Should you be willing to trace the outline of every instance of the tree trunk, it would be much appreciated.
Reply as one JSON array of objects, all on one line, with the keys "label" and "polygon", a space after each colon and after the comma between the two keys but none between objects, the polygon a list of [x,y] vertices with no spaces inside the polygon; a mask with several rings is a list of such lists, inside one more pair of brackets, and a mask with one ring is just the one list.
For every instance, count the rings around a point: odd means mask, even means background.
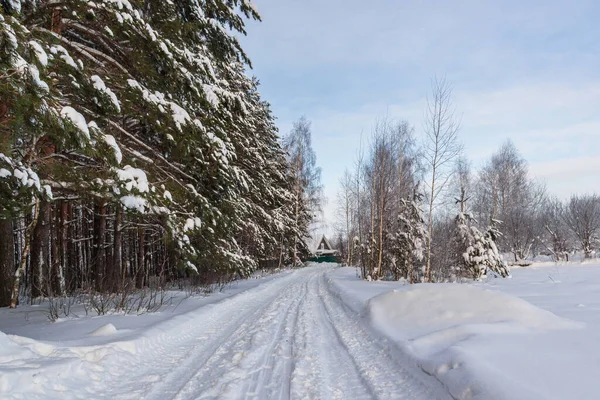
[{"label": "tree trunk", "polygon": [[145,270],[145,233],[144,228],[138,228],[138,249],[137,262],[136,285],[137,288],[142,288],[144,284]]},{"label": "tree trunk", "polygon": [[119,276],[122,275],[122,230],[123,212],[121,206],[117,204],[116,209],[115,217],[114,234],[114,240],[112,270],[110,273],[107,271],[111,285],[110,287],[114,290],[118,287]]},{"label": "tree trunk", "polygon": [[[299,212],[299,205],[300,199],[299,192],[299,188],[298,186],[296,190],[295,209],[295,219],[296,229],[298,228]],[[296,266],[297,262],[297,236],[295,233],[294,235],[293,257],[293,258],[292,262],[294,267]]]},{"label": "tree trunk", "polygon": [[278,268],[281,269],[282,267],[284,252],[284,236],[283,231],[281,235],[280,252]]},{"label": "tree trunk", "polygon": [[[369,246],[370,251],[369,254],[369,268],[371,279],[375,279],[373,275],[374,275],[375,270],[373,254],[374,254],[375,230],[375,212],[376,206],[375,208],[376,200],[371,198],[371,236]],[[373,193],[375,193],[376,183],[376,179],[373,179]]]},{"label": "tree trunk", "polygon": [[40,200],[36,197],[33,213],[33,218],[25,233],[25,242],[17,270],[15,271],[13,283],[13,289],[10,304],[10,308],[15,308],[18,302],[20,281],[25,269],[27,263],[27,259],[31,250],[31,239],[33,231],[37,224],[40,211]]},{"label": "tree trunk", "polygon": [[10,305],[11,299],[11,292],[14,275],[15,264],[14,263],[14,242],[12,220],[8,219],[0,219],[0,307],[5,307]]},{"label": "tree trunk", "polygon": [[431,188],[429,205],[428,226],[427,249],[427,256],[425,276],[425,282],[431,282],[431,249],[433,229],[433,209],[435,193],[436,173],[436,169],[434,165],[432,175]]},{"label": "tree trunk", "polygon": [[53,295],[60,295],[64,294],[65,285],[64,276],[63,259],[61,246],[62,244],[62,220],[61,216],[62,210],[62,204],[64,200],[61,204],[61,211],[57,208],[54,210],[52,218],[53,224],[51,243],[52,257],[52,266],[50,280],[51,287]]},{"label": "tree trunk", "polygon": [[347,242],[347,251],[348,249],[347,258],[347,265],[350,266],[352,265],[352,247],[351,236],[350,227],[349,212],[350,214],[349,205],[349,197],[348,188],[346,188],[346,220]]},{"label": "tree trunk", "polygon": [[384,243],[383,238],[384,222],[384,218],[385,198],[383,186],[383,181],[381,187],[381,192],[380,197],[381,195],[379,222],[379,239],[378,260],[378,264],[377,268],[378,274],[378,278],[383,276],[382,270],[383,252],[383,247]]},{"label": "tree trunk", "polygon": [[57,35],[61,35],[62,31],[62,10],[59,8],[55,8],[52,10],[51,23],[51,31],[57,34]]},{"label": "tree trunk", "polygon": [[41,201],[37,223],[34,229],[31,247],[31,261],[33,277],[32,290],[32,298],[48,295],[49,281],[48,283],[49,270],[49,266],[48,262],[50,258],[49,252],[50,242],[50,220],[51,208],[50,204],[45,201]]},{"label": "tree trunk", "polygon": [[94,239],[92,261],[92,266],[95,283],[95,289],[98,291],[103,291],[105,286],[107,283],[106,271],[107,267],[106,263],[107,259],[105,242],[106,238],[106,204],[103,202],[95,206],[94,223]]},{"label": "tree trunk", "polygon": [[66,282],[71,282],[73,277],[69,275],[69,247],[68,243],[69,233],[69,229],[68,225],[69,221],[69,204],[66,200],[61,202],[60,217],[60,226],[59,231],[60,243],[59,247],[60,251],[60,259],[63,277],[63,291],[71,289],[72,290],[76,289],[70,285],[67,288]]}]

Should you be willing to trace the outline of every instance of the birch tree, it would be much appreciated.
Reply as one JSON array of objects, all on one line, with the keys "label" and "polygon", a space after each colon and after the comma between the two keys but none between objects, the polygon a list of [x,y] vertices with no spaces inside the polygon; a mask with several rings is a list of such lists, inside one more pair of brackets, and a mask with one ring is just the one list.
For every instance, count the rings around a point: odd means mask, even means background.
[{"label": "birch tree", "polygon": [[[355,230],[354,224],[355,208],[355,196],[353,196],[353,178],[349,170],[346,169],[340,181],[340,190],[338,194],[338,218],[341,219],[341,223],[343,226],[342,230],[345,235],[345,245],[346,265],[353,265],[353,242],[352,237]],[[342,236],[340,232],[340,237]]]},{"label": "birch tree", "polygon": [[499,246],[504,251],[512,253],[514,262],[526,259],[530,254],[537,237],[541,234],[538,223],[538,216],[546,198],[545,186],[529,176],[528,166],[526,161],[521,155],[514,144],[508,140],[491,157],[489,161],[482,169],[479,174],[475,211],[480,221],[501,220],[502,224],[503,235],[499,240]]},{"label": "birch tree", "polygon": [[427,106],[424,119],[423,127],[425,135],[425,140],[423,144],[424,162],[427,169],[427,178],[425,182],[428,192],[428,213],[427,222],[428,236],[426,254],[427,252],[427,260],[425,272],[425,282],[431,281],[431,258],[433,235],[434,212],[438,198],[445,188],[451,176],[451,164],[461,153],[462,147],[458,139],[458,134],[460,127],[460,122],[456,115],[452,101],[453,91],[452,85],[444,78],[435,78],[432,82],[431,92],[427,100]]},{"label": "birch tree", "polygon": [[353,261],[361,267],[362,278],[381,279],[398,279],[406,275],[406,267],[401,275],[395,263],[398,258],[397,253],[394,249],[395,236],[405,224],[397,217],[402,213],[406,213],[406,199],[413,195],[419,163],[413,134],[414,130],[406,121],[395,121],[388,119],[381,119],[375,125],[366,154],[359,153],[354,173],[346,178],[352,191],[348,196],[340,196],[338,206],[340,210],[347,210],[344,200],[351,199],[353,203],[349,220],[353,226],[354,238],[347,235],[353,246]]},{"label": "birch tree", "polygon": [[538,238],[547,251],[552,255],[554,261],[569,261],[569,251],[572,246],[571,241],[571,235],[569,231],[569,226],[565,221],[565,206],[563,202],[557,198],[549,198],[543,203],[541,214],[541,220],[543,225],[544,231]]},{"label": "birch tree", "polygon": [[[322,198],[321,170],[316,164],[316,155],[312,147],[312,141],[310,123],[305,117],[302,117],[294,123],[291,131],[283,140],[283,148],[287,152],[293,189],[295,223],[302,232],[308,232],[309,226],[321,210]],[[295,237],[293,247],[293,259],[296,264],[299,260],[298,251],[299,244],[306,247],[303,237]]]},{"label": "birch tree", "polygon": [[584,253],[584,257],[587,259],[591,258],[595,247],[600,242],[600,198],[595,194],[591,195],[575,195],[571,197],[565,208],[564,218],[569,227],[576,237],[580,244],[580,248]]}]

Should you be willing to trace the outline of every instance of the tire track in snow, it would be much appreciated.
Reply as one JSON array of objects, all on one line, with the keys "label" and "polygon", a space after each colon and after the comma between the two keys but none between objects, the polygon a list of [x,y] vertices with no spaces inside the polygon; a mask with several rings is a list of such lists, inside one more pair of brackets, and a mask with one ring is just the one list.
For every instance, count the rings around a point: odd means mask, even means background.
[{"label": "tire track in snow", "polygon": [[413,365],[394,344],[374,332],[370,327],[366,326],[360,315],[349,309],[338,296],[332,293],[324,273],[319,278],[318,293],[323,309],[336,333],[339,347],[344,349],[350,357],[354,366],[358,371],[372,398],[387,399],[452,399],[439,382],[422,373],[421,369]]},{"label": "tire track in snow", "polygon": [[286,327],[293,319],[306,293],[303,283],[308,277],[303,277],[303,279],[288,286],[255,313],[248,323],[243,324],[219,346],[219,350],[208,359],[205,364],[178,394],[175,398],[179,400],[185,399],[274,398],[272,394],[275,388],[269,385],[274,378],[280,385],[287,377],[275,375],[275,366],[279,363],[287,361],[277,357],[276,349],[285,339]]},{"label": "tire track in snow", "polygon": [[298,356],[298,364],[293,376],[291,398],[346,399],[372,399],[371,395],[359,376],[358,372],[344,348],[340,345],[331,321],[324,312],[318,296],[318,283],[322,273],[313,275],[308,283],[310,295],[305,303],[306,305],[301,314],[303,333],[303,340],[302,350]]},{"label": "tire track in snow", "polygon": [[[156,400],[221,399],[246,399],[250,400],[277,399],[445,399],[449,398],[437,382],[426,376],[403,357],[399,349],[373,332],[357,313],[348,308],[332,290],[325,275],[332,267],[317,266],[304,268],[211,305],[203,307],[151,329],[134,343],[124,342],[98,348],[80,349],[83,358],[68,363],[63,375],[55,384],[65,383],[69,390],[56,390],[54,398],[111,398],[115,400],[140,399]],[[86,385],[75,385],[73,380],[83,380],[87,374]]]},{"label": "tire track in snow", "polygon": [[[230,381],[244,377],[244,372],[238,367],[244,360],[244,352],[249,352],[249,347],[243,347],[253,343],[245,338],[249,331],[255,334],[249,338],[255,337],[261,332],[252,327],[258,327],[261,316],[266,319],[278,316],[278,310],[265,310],[268,305],[279,305],[283,299],[296,297],[285,294],[297,286],[298,280],[303,278],[309,271],[299,270],[289,276],[282,278],[286,282],[274,281],[257,294],[253,290],[243,293],[249,296],[235,296],[230,303],[216,306],[207,330],[202,328],[199,333],[204,333],[198,338],[206,340],[185,348],[174,360],[186,360],[183,366],[179,366],[149,392],[142,397],[146,399],[185,399],[210,398],[210,395],[199,395],[208,391],[218,384],[221,375],[227,375]],[[233,398],[217,392],[213,397]]]},{"label": "tire track in snow", "polygon": [[158,333],[162,328],[156,329],[145,338],[144,349],[138,353],[121,352],[105,359],[94,361],[102,365],[103,373],[99,373],[91,380],[83,393],[76,396],[78,398],[104,398],[109,397],[120,400],[135,399],[155,399],[160,400],[174,398],[177,394],[198,371],[205,361],[218,351],[224,340],[244,324],[252,325],[264,306],[274,299],[287,287],[294,284],[309,271],[299,270],[219,302],[203,307],[184,316],[181,324],[165,327],[163,332]]}]

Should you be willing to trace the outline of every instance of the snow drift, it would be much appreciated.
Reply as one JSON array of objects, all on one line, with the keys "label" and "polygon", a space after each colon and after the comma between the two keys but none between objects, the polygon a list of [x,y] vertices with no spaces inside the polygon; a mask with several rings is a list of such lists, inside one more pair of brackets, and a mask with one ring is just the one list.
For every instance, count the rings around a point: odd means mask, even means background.
[{"label": "snow drift", "polygon": [[498,292],[467,285],[448,284],[418,285],[411,290],[400,291],[396,290],[384,293],[369,300],[367,304],[367,312],[373,325],[392,338],[411,341],[415,350],[430,353],[449,344],[479,333],[491,334],[496,333],[542,331],[575,328],[579,326],[577,323],[558,317],[550,312],[539,308],[519,298]]},{"label": "snow drift", "polygon": [[[551,331],[580,328],[582,324],[565,319],[531,304],[524,300],[499,292],[461,284],[425,284],[408,287],[404,290],[393,290],[372,298],[367,302],[365,312],[367,318],[375,328],[394,340],[410,354],[425,372],[438,378],[448,389],[455,399],[506,399],[523,398],[534,399],[542,397],[536,390],[525,383],[512,380],[510,390],[502,384],[502,372],[474,350],[478,339],[483,342],[483,346],[494,346],[501,342],[494,342],[495,337],[503,338],[512,334],[541,334]],[[515,397],[516,392],[522,397]]]}]

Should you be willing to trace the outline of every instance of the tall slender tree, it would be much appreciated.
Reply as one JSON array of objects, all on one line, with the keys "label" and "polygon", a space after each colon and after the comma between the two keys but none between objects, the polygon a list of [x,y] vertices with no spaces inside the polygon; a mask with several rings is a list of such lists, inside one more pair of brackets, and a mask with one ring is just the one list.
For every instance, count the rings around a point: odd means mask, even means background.
[{"label": "tall slender tree", "polygon": [[432,82],[431,93],[427,100],[427,105],[424,120],[425,141],[423,145],[424,159],[428,173],[428,178],[424,181],[428,189],[428,218],[427,222],[428,230],[427,253],[427,261],[425,273],[425,282],[431,281],[431,256],[433,236],[434,212],[438,198],[445,188],[452,174],[451,164],[462,153],[462,146],[459,141],[458,134],[460,127],[460,123],[456,115],[452,101],[453,87],[445,78],[434,78]]},{"label": "tall slender tree", "polygon": [[[307,232],[310,224],[314,221],[317,214],[321,210],[322,198],[321,170],[316,163],[316,155],[312,147],[311,123],[305,117],[301,117],[293,126],[292,130],[283,139],[283,147],[288,155],[294,200],[295,225],[299,228],[299,232]],[[293,251],[293,258],[296,263],[300,260],[298,252],[300,246],[306,248],[305,238],[297,236],[294,240]]]}]

